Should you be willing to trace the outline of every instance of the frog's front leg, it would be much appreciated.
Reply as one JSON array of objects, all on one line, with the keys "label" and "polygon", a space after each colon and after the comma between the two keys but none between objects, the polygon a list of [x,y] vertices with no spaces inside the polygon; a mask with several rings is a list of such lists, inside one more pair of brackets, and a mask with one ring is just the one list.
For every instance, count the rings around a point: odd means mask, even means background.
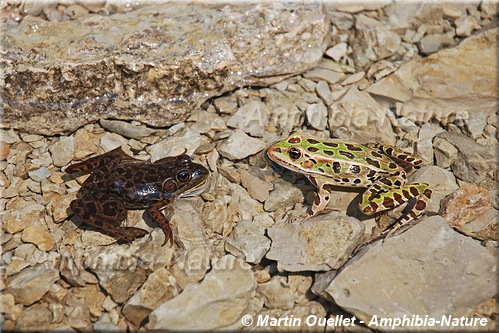
[{"label": "frog's front leg", "polygon": [[147,234],[147,231],[139,228],[131,227],[120,227],[120,223],[127,218],[127,211],[122,203],[111,200],[101,200],[95,201],[88,198],[75,199],[69,204],[74,214],[86,225],[96,229],[99,231],[116,239],[118,243],[130,243],[134,240]]},{"label": "frog's front leg", "polygon": [[169,225],[169,221],[161,211],[163,209],[174,201],[173,197],[172,199],[168,199],[154,203],[151,207],[146,210],[148,214],[153,221],[155,223],[160,226],[163,231],[165,235],[165,239],[162,245],[164,245],[169,241],[173,247],[173,233]]},{"label": "frog's front leg", "polygon": [[317,194],[312,205],[311,209],[308,214],[307,218],[310,218],[316,215],[325,209],[329,202],[330,198],[331,191],[328,184],[328,180],[321,177],[316,177],[308,176],[308,178],[313,185],[317,188]]},{"label": "frog's front leg", "polygon": [[424,211],[432,195],[432,191],[428,184],[419,183],[397,186],[398,183],[404,184],[400,174],[394,176],[381,178],[374,182],[363,195],[360,207],[363,213],[369,215],[389,209],[392,209],[408,201],[413,198],[417,199],[415,206],[408,212],[399,219],[396,222],[392,229],[387,232],[387,236],[412,220],[420,216]]}]

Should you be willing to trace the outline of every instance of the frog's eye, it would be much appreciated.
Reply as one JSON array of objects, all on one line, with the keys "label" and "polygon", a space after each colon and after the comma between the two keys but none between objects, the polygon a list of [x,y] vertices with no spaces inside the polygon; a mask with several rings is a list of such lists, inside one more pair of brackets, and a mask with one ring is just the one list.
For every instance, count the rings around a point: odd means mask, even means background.
[{"label": "frog's eye", "polygon": [[177,180],[181,182],[185,182],[190,180],[191,176],[191,173],[189,171],[185,170],[180,170],[177,174]]},{"label": "frog's eye", "polygon": [[294,160],[299,159],[301,156],[302,155],[300,150],[298,148],[292,147],[291,149],[290,147],[289,154],[290,158]]}]

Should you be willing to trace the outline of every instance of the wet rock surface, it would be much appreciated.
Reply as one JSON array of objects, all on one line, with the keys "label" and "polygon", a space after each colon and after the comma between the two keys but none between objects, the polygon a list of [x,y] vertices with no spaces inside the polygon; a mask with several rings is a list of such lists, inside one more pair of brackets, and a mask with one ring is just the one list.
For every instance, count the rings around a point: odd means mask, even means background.
[{"label": "wet rock surface", "polygon": [[[44,87],[32,95],[30,109],[52,102],[56,113],[34,119],[38,130],[18,129],[6,116],[0,131],[1,244],[0,323],[2,330],[124,331],[175,330],[242,330],[381,331],[416,330],[369,320],[419,316],[486,321],[472,327],[458,323],[441,329],[497,331],[497,227],[498,191],[497,176],[498,114],[491,101],[497,99],[495,51],[497,4],[485,3],[397,3],[297,5],[247,5],[236,10],[221,3],[200,5],[202,9],[190,7],[180,16],[202,26],[222,14],[225,32],[236,38],[232,46],[220,42],[221,31],[189,31],[184,40],[160,40],[166,33],[156,29],[121,37],[124,30],[100,32],[74,43],[102,44],[101,36],[122,38],[121,51],[102,49],[102,60],[70,53],[74,61],[64,74],[65,91],[51,92],[53,86],[19,75],[29,83]],[[422,157],[425,166],[409,175],[408,182],[429,183],[434,192],[423,216],[387,238],[359,247],[376,229],[400,217],[404,207],[367,217],[357,208],[363,189],[332,187],[326,214],[305,220],[318,191],[303,175],[278,168],[265,157],[265,148],[294,130],[316,137],[391,144]],[[210,183],[202,194],[179,199],[161,211],[170,221],[175,243],[163,246],[164,234],[143,210],[130,210],[122,225],[142,228],[149,234],[129,244],[117,244],[114,239],[84,225],[68,207],[88,175],[67,175],[65,167],[118,147],[139,160],[154,161],[184,152],[210,170]],[[7,1],[0,4],[0,19],[8,31],[38,29],[41,37],[49,26],[115,21],[125,17],[144,21],[136,30],[158,21],[145,3],[111,1],[63,3]],[[215,43],[219,52],[244,50],[243,60],[260,58],[255,64],[239,63],[241,72],[222,77],[218,71],[236,63],[216,62],[214,52],[185,55],[173,81],[182,84],[177,93],[197,107],[171,106],[157,90],[167,83],[166,68],[151,62],[168,43],[175,45],[184,42],[193,50],[206,50]],[[155,86],[117,86],[128,96],[126,101],[94,99],[68,107],[57,100],[78,94],[105,85],[107,81],[159,83]],[[25,68],[5,67],[7,75],[25,74],[43,62],[43,46]],[[294,59],[294,70],[271,76],[269,71],[256,75],[254,68],[282,68],[286,59]],[[95,63],[115,65],[120,58],[120,77],[104,77],[114,68],[96,68]],[[61,128],[72,122],[63,135],[42,135],[45,127]],[[68,121],[65,117],[86,109],[95,104],[95,112]],[[262,39],[275,44],[270,51],[284,51],[277,56],[259,47]],[[65,65],[57,62],[37,73],[44,76]],[[81,76],[70,76],[91,63],[94,71]],[[71,85],[99,74],[91,86]],[[175,111],[156,122],[157,109]],[[4,44],[3,63],[16,51]],[[184,83],[187,74],[199,73],[202,67],[209,76],[195,76]],[[168,34],[191,27],[171,26],[167,19]],[[143,66],[131,66],[137,54],[143,54]],[[306,57],[318,49],[326,51],[313,61]],[[4,108],[9,113],[10,101],[4,98]],[[82,36],[93,27],[82,26]],[[354,326],[338,318],[354,320]],[[142,75],[149,79],[135,82]]]}]

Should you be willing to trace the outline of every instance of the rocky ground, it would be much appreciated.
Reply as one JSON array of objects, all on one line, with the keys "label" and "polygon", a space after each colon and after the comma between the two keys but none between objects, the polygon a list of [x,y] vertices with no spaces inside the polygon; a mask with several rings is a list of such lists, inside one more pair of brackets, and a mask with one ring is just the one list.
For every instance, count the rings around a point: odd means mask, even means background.
[{"label": "rocky ground", "polygon": [[[2,129],[1,162],[2,209],[0,307],[3,330],[48,330],[52,329],[110,331],[166,329],[311,329],[321,331],[334,328],[311,320],[332,318],[338,331],[390,330],[391,323],[370,322],[374,318],[392,318],[408,316],[485,318],[485,326],[454,327],[460,329],[493,330],[497,328],[498,177],[497,170],[498,127],[496,74],[497,4],[485,3],[324,5],[331,22],[329,47],[314,69],[265,87],[239,89],[210,99],[192,111],[188,119],[170,127],[150,127],[136,121],[104,120],[84,125],[69,135],[46,136],[8,128]],[[315,136],[392,144],[421,156],[426,165],[411,176],[411,181],[429,183],[434,191],[430,207],[418,222],[401,234],[369,245],[353,256],[354,249],[377,222],[356,210],[359,192],[342,189],[334,190],[330,205],[335,211],[306,221],[300,219],[314,199],[314,188],[301,176],[272,169],[265,158],[265,147],[296,130]],[[199,197],[179,200],[165,210],[171,217],[175,246],[163,246],[163,233],[140,211],[130,211],[126,224],[149,230],[150,235],[125,246],[98,232],[79,228],[81,222],[67,209],[87,175],[74,179],[63,172],[66,166],[120,146],[137,159],[153,161],[185,151],[211,170],[210,188]],[[67,1],[48,6],[2,1],[2,21],[14,26],[30,15],[52,21],[72,20],[89,14],[106,15],[134,10],[132,3],[95,2],[91,4]],[[257,320],[264,317],[300,320],[278,322],[262,327]],[[337,320],[356,316],[356,326]]]}]

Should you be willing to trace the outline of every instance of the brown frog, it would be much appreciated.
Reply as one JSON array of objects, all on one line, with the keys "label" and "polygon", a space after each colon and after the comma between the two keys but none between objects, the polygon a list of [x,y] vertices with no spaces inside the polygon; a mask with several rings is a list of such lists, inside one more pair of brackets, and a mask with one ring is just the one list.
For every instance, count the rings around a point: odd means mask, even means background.
[{"label": "brown frog", "polygon": [[120,243],[128,243],[147,234],[146,230],[133,227],[120,227],[121,222],[127,218],[127,209],[145,209],[152,220],[161,227],[165,235],[164,245],[169,240],[173,245],[173,237],[168,219],[160,212],[177,198],[199,194],[207,186],[208,170],[202,165],[192,162],[191,158],[184,153],[177,156],[163,158],[153,163],[135,159],[129,156],[119,147],[104,154],[70,166],[65,169],[67,173],[86,172],[92,173],[82,185],[75,200],[71,202],[70,206],[75,215],[82,220],[84,224],[94,228],[114,238]]}]

